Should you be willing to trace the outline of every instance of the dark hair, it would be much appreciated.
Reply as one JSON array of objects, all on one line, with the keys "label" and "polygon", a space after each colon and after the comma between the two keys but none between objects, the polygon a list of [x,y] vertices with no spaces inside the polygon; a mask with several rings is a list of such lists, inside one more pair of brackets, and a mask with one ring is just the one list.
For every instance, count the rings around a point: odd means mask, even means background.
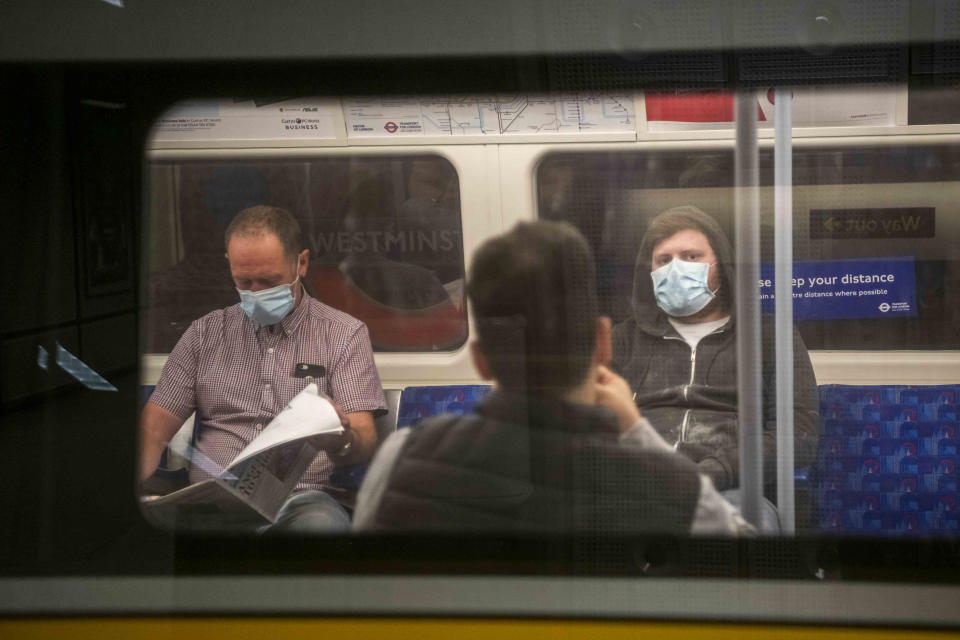
[{"label": "dark hair", "polygon": [[490,239],[481,246],[474,257],[468,280],[467,291],[474,311],[480,347],[488,361],[494,376],[504,389],[553,396],[560,395],[584,381],[594,354],[598,311],[594,259],[588,243],[576,229],[568,223],[539,221],[534,223],[520,223],[507,233]]},{"label": "dark hair", "polygon": [[[651,256],[655,247],[663,241],[684,230],[692,229],[702,232],[710,240],[712,231],[705,228],[702,220],[707,214],[695,206],[686,205],[672,208],[659,213],[650,223],[644,237],[641,249],[646,256]],[[716,247],[713,247],[711,241],[711,247],[716,254]]]},{"label": "dark hair", "polygon": [[303,244],[300,226],[295,217],[285,209],[263,205],[258,205],[241,210],[229,224],[224,235],[225,248],[228,249],[230,240],[235,235],[242,236],[259,236],[269,233],[276,235],[282,246],[287,257],[294,258],[303,250]]}]

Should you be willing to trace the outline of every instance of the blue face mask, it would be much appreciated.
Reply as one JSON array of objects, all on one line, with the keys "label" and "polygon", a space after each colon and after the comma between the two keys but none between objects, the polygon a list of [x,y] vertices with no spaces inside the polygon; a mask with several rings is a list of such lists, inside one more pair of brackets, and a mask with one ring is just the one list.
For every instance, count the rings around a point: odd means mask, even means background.
[{"label": "blue face mask", "polygon": [[703,309],[714,299],[716,291],[711,292],[708,285],[709,263],[691,262],[674,259],[667,264],[651,272],[655,294],[659,307],[670,316],[683,317],[692,315]]},{"label": "blue face mask", "polygon": [[298,284],[299,274],[292,283],[279,285],[271,288],[259,291],[241,290],[237,288],[241,301],[241,307],[251,321],[255,324],[261,326],[268,326],[280,322],[295,307],[295,299],[291,289]]}]

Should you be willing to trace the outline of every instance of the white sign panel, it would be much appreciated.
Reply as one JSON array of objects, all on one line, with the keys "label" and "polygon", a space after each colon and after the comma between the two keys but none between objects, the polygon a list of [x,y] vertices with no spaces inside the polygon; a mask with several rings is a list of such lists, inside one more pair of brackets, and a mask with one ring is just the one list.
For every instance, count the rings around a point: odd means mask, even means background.
[{"label": "white sign panel", "polygon": [[[891,126],[895,125],[897,90],[889,87],[825,88],[804,87],[793,89],[792,122],[793,127]],[[712,130],[733,128],[733,92],[718,90],[682,90],[647,93],[644,98],[649,132]],[[757,91],[758,127],[774,127],[774,89]]]},{"label": "white sign panel", "polygon": [[[866,87],[854,88],[832,88],[800,88],[793,91],[792,117],[794,126],[803,127],[869,126],[895,126],[896,101],[897,94],[895,89]],[[774,89],[758,93],[758,101],[766,126],[772,127],[774,123]]]},{"label": "white sign panel", "polygon": [[636,126],[633,95],[624,93],[618,94],[495,95],[475,96],[428,96],[385,98],[381,97],[343,99],[343,109],[348,137],[382,137],[488,135],[492,136],[593,133],[606,132],[635,132]]},{"label": "white sign panel", "polygon": [[265,140],[295,138],[318,139],[336,139],[341,120],[339,105],[336,100],[306,98],[276,101],[234,100],[230,99],[212,100],[189,100],[179,102],[161,116],[154,125],[153,141],[211,141],[234,140]]}]

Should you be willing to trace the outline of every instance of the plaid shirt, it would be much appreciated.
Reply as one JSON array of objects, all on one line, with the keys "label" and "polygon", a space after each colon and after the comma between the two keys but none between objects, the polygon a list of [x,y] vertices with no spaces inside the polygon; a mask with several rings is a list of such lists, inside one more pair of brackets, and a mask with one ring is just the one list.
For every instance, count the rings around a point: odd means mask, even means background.
[{"label": "plaid shirt", "polygon": [[[304,291],[300,304],[278,324],[268,327],[256,327],[237,304],[208,314],[192,323],[172,351],[149,401],[185,420],[195,411],[200,428],[195,447],[222,468],[227,466],[254,437],[311,381],[317,383],[320,391],[331,396],[346,413],[361,411],[384,412],[386,406],[366,326],[358,320],[312,298]],[[318,489],[327,482],[333,465],[327,455],[321,452],[310,466],[296,489]],[[294,366],[301,363],[325,366],[326,375],[317,379],[293,377]],[[196,465],[191,465],[191,483],[211,477]]]}]

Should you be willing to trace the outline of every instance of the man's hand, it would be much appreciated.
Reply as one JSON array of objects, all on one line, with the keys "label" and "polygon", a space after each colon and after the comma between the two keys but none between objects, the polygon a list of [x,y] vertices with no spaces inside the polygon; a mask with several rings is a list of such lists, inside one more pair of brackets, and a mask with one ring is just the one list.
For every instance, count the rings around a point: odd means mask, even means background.
[{"label": "man's hand", "polygon": [[697,443],[682,442],[676,445],[676,452],[683,454],[694,462],[698,463],[705,458],[715,455],[714,449]]},{"label": "man's hand", "polygon": [[372,413],[368,411],[345,413],[338,403],[328,396],[323,395],[330,402],[336,411],[341,423],[345,430],[343,436],[335,448],[327,451],[332,461],[337,465],[363,462],[370,459],[377,445],[377,436]]},{"label": "man's hand", "polygon": [[620,432],[624,433],[632,428],[642,416],[633,399],[633,393],[628,384],[623,378],[609,370],[606,366],[599,365],[594,383],[597,405],[604,406],[614,411],[618,419]]},{"label": "man's hand", "polygon": [[335,410],[337,414],[344,429],[349,430],[350,426],[350,418],[333,399],[325,394],[319,394],[319,395],[329,401]]},{"label": "man's hand", "polygon": [[727,489],[731,483],[725,468],[716,456],[717,451],[710,447],[696,443],[683,442],[676,445],[676,451],[696,462],[699,472],[711,478],[716,489],[721,490]]},{"label": "man's hand", "polygon": [[330,440],[324,445],[323,449],[335,463],[339,463],[352,457],[355,438],[354,433],[348,425],[344,425],[344,430],[341,435],[334,440]]}]

